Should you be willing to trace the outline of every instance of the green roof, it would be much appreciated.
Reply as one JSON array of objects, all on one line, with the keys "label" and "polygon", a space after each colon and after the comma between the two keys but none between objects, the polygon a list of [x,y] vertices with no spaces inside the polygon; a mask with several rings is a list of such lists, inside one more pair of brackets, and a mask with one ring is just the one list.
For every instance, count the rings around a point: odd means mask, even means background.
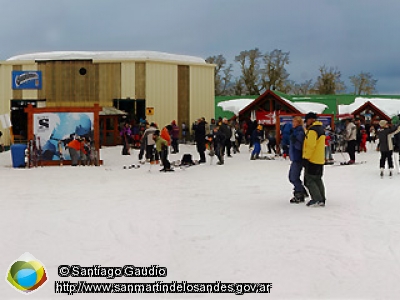
[{"label": "green roof", "polygon": [[[309,102],[320,103],[324,104],[328,106],[323,113],[326,114],[337,114],[337,109],[338,105],[348,105],[354,102],[356,98],[360,97],[365,98],[399,99],[400,101],[400,95],[359,95],[349,94],[327,95],[288,95],[278,91],[274,90],[273,92],[280,97],[287,99],[293,102]],[[246,98],[250,99],[254,98],[255,99],[259,97],[259,95],[247,95],[245,96],[219,96],[215,97],[215,113],[216,117],[220,117],[218,116],[229,118],[233,116],[233,113],[223,111],[221,108],[216,105],[220,102],[228,100]]]}]

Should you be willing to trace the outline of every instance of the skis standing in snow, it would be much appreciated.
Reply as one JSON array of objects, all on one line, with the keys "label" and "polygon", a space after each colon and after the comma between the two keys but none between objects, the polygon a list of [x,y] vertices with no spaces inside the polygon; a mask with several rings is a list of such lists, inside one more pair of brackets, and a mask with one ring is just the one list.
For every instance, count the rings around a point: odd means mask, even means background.
[{"label": "skis standing in snow", "polygon": [[384,174],[385,164],[387,160],[389,169],[389,175],[392,176],[393,168],[393,136],[399,132],[400,132],[400,127],[398,126],[389,127],[388,121],[384,120],[380,120],[379,124],[381,128],[378,132],[379,144],[379,148],[381,156],[380,159],[380,175],[382,178]]}]

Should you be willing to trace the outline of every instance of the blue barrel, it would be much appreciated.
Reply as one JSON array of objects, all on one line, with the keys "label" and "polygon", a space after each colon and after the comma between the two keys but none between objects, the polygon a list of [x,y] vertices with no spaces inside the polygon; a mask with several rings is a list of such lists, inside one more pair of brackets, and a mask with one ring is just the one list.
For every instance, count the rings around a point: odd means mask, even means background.
[{"label": "blue barrel", "polygon": [[28,147],[24,144],[13,144],[15,145],[11,145],[11,147],[12,165],[15,168],[21,168],[25,167],[25,149]]}]

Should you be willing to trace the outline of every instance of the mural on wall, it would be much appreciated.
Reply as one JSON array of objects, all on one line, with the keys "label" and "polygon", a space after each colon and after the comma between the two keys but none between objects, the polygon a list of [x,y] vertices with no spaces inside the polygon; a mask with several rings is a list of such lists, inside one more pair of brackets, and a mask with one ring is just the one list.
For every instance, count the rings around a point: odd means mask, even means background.
[{"label": "mural on wall", "polygon": [[93,126],[94,120],[94,113],[88,112],[75,112],[71,113],[61,112],[51,112],[47,113],[33,113],[33,132],[36,139],[40,140],[40,146],[42,150],[41,156],[43,160],[60,160],[60,153],[59,149],[61,149],[63,159],[70,160],[69,150],[65,148],[69,142],[79,137],[84,137],[93,140],[94,130]]},{"label": "mural on wall", "polygon": [[12,89],[14,90],[29,89],[41,89],[42,87],[42,72],[40,71],[12,71]]}]

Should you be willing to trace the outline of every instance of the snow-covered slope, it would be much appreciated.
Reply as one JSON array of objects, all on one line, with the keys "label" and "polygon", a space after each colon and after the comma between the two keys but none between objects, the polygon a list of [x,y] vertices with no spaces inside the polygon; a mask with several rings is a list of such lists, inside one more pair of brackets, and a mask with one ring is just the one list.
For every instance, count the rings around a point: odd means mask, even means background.
[{"label": "snow-covered slope", "polygon": [[[216,282],[264,282],[273,284],[271,294],[257,297],[272,299],[397,299],[400,294],[400,287],[397,281],[400,275],[400,231],[398,186],[400,177],[379,179],[378,163],[379,154],[369,146],[369,152],[357,155],[357,160],[367,160],[366,164],[350,166],[326,166],[324,177],[328,205],[324,208],[309,208],[304,205],[289,204],[293,189],[288,180],[289,160],[250,161],[248,147],[242,146],[241,153],[226,159],[226,164],[221,166],[206,164],[165,174],[158,172],[159,166],[144,165],[140,169],[124,170],[123,165],[137,162],[137,150],[130,156],[121,156],[121,147],[104,148],[101,154],[105,164],[100,167],[48,167],[25,170],[11,168],[10,152],[0,153],[1,195],[0,199],[1,255],[0,270],[6,271],[10,264],[22,254],[28,251],[42,262],[48,270],[49,283],[32,295],[29,299],[71,299],[66,295],[54,294],[54,281],[61,280],[99,282],[148,282],[161,281]],[[142,266],[158,265],[168,268],[167,278],[118,278],[113,280],[101,278],[62,278],[57,275],[58,266],[63,264],[86,266],[100,265],[109,267],[129,265]],[[234,295],[191,294],[159,295],[143,295],[135,295],[135,299],[236,299]],[[133,295],[125,294],[116,295],[76,294],[73,299],[132,299]],[[1,299],[26,299],[3,282],[0,286]],[[172,160],[180,158],[183,153],[191,153],[198,159],[194,145],[181,145],[181,153],[170,156]],[[335,154],[336,160],[344,160],[341,154]]]}]

